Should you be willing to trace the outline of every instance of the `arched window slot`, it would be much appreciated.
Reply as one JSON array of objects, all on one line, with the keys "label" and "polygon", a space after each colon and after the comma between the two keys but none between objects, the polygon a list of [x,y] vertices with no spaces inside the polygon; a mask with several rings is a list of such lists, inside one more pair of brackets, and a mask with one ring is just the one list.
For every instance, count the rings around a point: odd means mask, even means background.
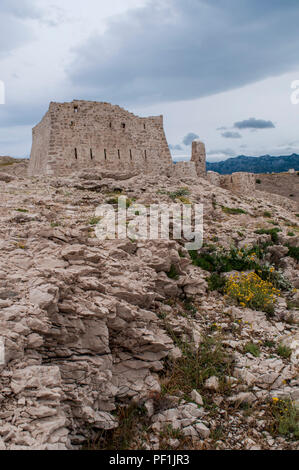
[{"label": "arched window slot", "polygon": [[126,128],[126,124],[124,123],[122,123],[122,128],[125,129]]},{"label": "arched window slot", "polygon": [[118,157],[120,160],[120,150],[118,150]]},{"label": "arched window slot", "polygon": [[146,125],[144,123],[144,131],[146,129]]},{"label": "arched window slot", "polygon": [[107,159],[107,152],[105,148],[104,150],[104,157],[106,161]]},{"label": "arched window slot", "polygon": [[78,111],[78,106],[74,106],[74,112],[77,113]]},{"label": "arched window slot", "polygon": [[93,153],[91,148],[90,150],[90,157],[92,161],[93,159]]},{"label": "arched window slot", "polygon": [[78,159],[78,155],[77,148],[75,148],[75,159],[77,160]]},{"label": "arched window slot", "polygon": [[112,122],[110,122],[109,125],[110,128],[112,128]]}]

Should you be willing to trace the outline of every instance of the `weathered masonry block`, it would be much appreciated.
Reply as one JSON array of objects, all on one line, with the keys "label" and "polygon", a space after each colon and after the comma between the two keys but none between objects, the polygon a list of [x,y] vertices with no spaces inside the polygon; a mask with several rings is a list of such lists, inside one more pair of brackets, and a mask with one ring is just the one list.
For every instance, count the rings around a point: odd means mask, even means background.
[{"label": "weathered masonry block", "polygon": [[33,130],[33,138],[31,155],[29,167],[29,175],[64,175],[80,169],[94,167],[119,171],[124,170],[139,170],[145,173],[173,174],[173,164],[163,127],[163,116],[143,118],[136,116],[120,107],[107,103],[75,100],[69,103],[50,103],[49,110],[38,125]]}]

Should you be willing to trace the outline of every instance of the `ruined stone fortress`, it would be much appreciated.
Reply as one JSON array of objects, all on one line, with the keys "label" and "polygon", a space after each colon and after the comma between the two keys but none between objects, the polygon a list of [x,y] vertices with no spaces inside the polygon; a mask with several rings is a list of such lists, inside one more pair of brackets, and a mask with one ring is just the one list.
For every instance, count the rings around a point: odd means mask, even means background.
[{"label": "ruined stone fortress", "polygon": [[196,142],[193,147],[192,164],[180,165],[176,168],[172,161],[163,126],[163,116],[143,118],[138,117],[120,107],[105,103],[85,101],[74,101],[70,103],[51,103],[48,111],[42,120],[33,130],[33,139],[29,170],[29,175],[65,175],[78,169],[89,168],[138,171],[144,173],[170,174],[180,171],[189,175],[196,173],[205,175],[205,152],[204,145]]},{"label": "ruined stone fortress", "polygon": [[184,178],[208,177],[213,184],[237,190],[253,189],[253,175],[245,174],[237,174],[219,178],[214,175],[206,175],[206,156],[205,145],[197,139],[192,144],[192,150],[191,161],[173,163],[163,127],[163,116],[159,116],[143,118],[135,115],[118,106],[103,102],[75,100],[68,103],[59,103],[51,102],[48,111],[40,122],[33,129],[33,137],[31,154],[29,166],[29,176],[51,175],[56,176],[64,176],[83,169],[89,169],[121,171],[137,174],[157,174]]}]

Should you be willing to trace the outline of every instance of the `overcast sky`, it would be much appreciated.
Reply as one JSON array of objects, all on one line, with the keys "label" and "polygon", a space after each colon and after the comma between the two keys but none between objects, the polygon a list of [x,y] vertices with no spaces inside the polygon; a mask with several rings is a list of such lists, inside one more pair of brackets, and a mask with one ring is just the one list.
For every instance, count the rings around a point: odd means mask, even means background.
[{"label": "overcast sky", "polygon": [[174,156],[189,157],[191,140],[198,137],[206,143],[209,161],[215,161],[242,154],[251,155],[299,153],[299,106],[291,103],[291,83],[299,78],[299,0],[108,0],[0,0],[0,79],[6,85],[6,104],[0,106],[0,155],[29,156],[31,144],[31,130],[47,110],[50,101],[69,101],[73,99],[90,99],[118,104],[142,116],[163,114],[167,138]]}]

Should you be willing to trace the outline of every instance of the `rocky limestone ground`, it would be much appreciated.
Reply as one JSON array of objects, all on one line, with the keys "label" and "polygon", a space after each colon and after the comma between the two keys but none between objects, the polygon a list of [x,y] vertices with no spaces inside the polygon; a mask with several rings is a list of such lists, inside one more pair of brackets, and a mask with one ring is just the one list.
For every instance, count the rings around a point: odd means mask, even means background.
[{"label": "rocky limestone ground", "polygon": [[[298,422],[299,390],[298,367],[299,350],[298,241],[298,218],[291,201],[276,196],[275,202],[264,193],[237,195],[214,186],[203,179],[176,180],[172,178],[82,171],[67,178],[30,178],[2,171],[0,179],[0,335],[5,345],[5,364],[0,367],[0,449],[264,449],[298,449]],[[105,202],[115,207],[120,194],[147,206],[154,203],[202,203],[204,207],[204,247],[198,252],[187,252],[183,240],[99,240],[95,234],[97,205]],[[233,272],[251,273],[256,262],[277,274],[281,294],[271,309],[256,309],[230,299],[224,286]]]}]

